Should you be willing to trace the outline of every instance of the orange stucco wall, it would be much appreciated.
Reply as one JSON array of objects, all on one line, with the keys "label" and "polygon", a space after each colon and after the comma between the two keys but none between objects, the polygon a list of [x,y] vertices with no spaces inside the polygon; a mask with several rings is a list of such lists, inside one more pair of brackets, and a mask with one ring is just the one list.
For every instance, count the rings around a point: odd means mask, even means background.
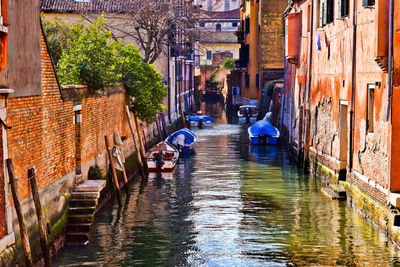
[{"label": "orange stucco wall", "polygon": [[[386,8],[379,5],[378,0],[374,8],[367,8],[362,6],[362,0],[356,0],[356,51],[354,89],[354,128],[353,138],[354,144],[352,157],[354,177],[365,177],[356,181],[367,186],[371,183],[382,192],[389,190],[390,180],[388,145],[390,134],[390,125],[386,120],[388,98],[387,72],[375,62],[376,50],[384,57],[385,51],[384,43],[388,30],[384,26],[388,15],[383,12]],[[340,103],[348,105],[347,121],[348,129],[350,129],[351,92],[352,87],[353,9],[352,0],[350,4],[349,16],[340,19],[337,8],[339,3],[335,0],[333,22],[317,29],[319,18],[317,3],[314,7],[314,14],[312,52],[312,63],[310,91],[310,125],[309,136],[310,156],[336,171],[346,169],[350,162],[350,158],[344,159],[340,157],[341,148],[346,145],[345,138],[347,138],[347,146],[345,150],[349,151],[349,145],[350,131],[340,139]],[[290,86],[285,88],[287,97],[297,97],[293,100],[296,110],[290,114],[286,114],[285,126],[291,129],[293,134],[299,133],[297,138],[301,138],[303,116],[302,111],[302,103],[306,98],[305,90],[307,90],[310,35],[308,31],[309,21],[308,11],[310,0],[296,1],[294,7],[290,12],[299,14],[301,26],[301,37],[298,61],[295,68],[289,68],[292,73],[286,73],[286,80],[285,84]],[[374,133],[368,133],[367,123],[368,99],[368,85],[381,84],[374,87]],[[288,121],[298,121],[289,126]],[[320,43],[320,50],[317,45],[318,38]]]},{"label": "orange stucco wall", "polygon": [[400,142],[396,141],[400,139],[400,73],[400,33],[395,30],[400,28],[400,0],[394,0],[394,34],[393,47],[394,69],[393,93],[392,116],[392,122],[391,163],[391,192],[400,192]]}]

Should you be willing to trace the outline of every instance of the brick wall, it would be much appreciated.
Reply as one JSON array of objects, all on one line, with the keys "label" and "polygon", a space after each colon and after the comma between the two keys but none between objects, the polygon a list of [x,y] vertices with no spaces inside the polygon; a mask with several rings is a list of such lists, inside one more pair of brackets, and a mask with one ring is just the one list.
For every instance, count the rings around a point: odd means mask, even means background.
[{"label": "brick wall", "polygon": [[[42,35],[41,40],[41,79],[42,93],[40,96],[23,97],[7,99],[7,124],[13,128],[8,131],[8,141],[9,157],[13,160],[16,177],[19,179],[26,179],[28,168],[35,166],[37,173],[37,180],[39,189],[43,188],[75,169],[75,151],[72,102],[63,102],[59,89],[50,58],[48,54],[45,42]],[[18,185],[20,199],[24,199],[30,195],[28,182],[19,182]]]},{"label": "brick wall", "polygon": [[[41,58],[42,92],[41,96],[24,97],[7,99],[7,124],[13,127],[8,132],[8,140],[9,156],[13,161],[16,175],[18,179],[26,179],[28,168],[35,166],[39,190],[44,188],[64,176],[75,172],[77,162],[83,165],[88,163],[92,165],[98,163],[93,160],[100,156],[105,160],[105,146],[104,135],[109,135],[111,139],[114,131],[127,138],[125,144],[128,151],[132,152],[132,146],[131,136],[125,113],[125,96],[123,90],[120,88],[103,95],[95,95],[83,86],[72,87],[72,91],[86,92],[86,94],[76,94],[72,97],[59,88],[45,41],[42,35],[41,44]],[[27,198],[30,194],[28,182],[18,182],[20,200]],[[74,107],[77,103],[81,105],[82,122],[74,126]],[[83,176],[87,175],[88,165]]]}]

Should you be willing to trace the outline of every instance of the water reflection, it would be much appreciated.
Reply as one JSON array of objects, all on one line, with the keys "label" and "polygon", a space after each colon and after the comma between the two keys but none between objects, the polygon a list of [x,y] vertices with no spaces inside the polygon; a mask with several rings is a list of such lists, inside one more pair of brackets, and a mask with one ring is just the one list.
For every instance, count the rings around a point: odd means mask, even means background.
[{"label": "water reflection", "polygon": [[172,176],[164,175],[151,177],[146,181],[135,180],[130,185],[131,195],[122,207],[110,202],[97,214],[90,244],[86,247],[67,247],[55,262],[54,266],[130,266],[135,265],[160,266],[280,266],[341,265],[345,266],[360,265],[395,265],[399,263],[396,250],[383,233],[366,221],[344,202],[332,201],[321,193],[318,181],[302,174],[281,147],[255,147],[248,144],[245,125],[226,124],[227,118],[222,112],[213,128],[195,129],[199,137],[199,143],[195,154],[180,159]]}]

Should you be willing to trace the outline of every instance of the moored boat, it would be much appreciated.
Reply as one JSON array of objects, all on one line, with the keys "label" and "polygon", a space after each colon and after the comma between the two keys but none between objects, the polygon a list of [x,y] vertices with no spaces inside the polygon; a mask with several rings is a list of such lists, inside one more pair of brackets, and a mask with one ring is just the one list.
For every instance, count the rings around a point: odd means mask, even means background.
[{"label": "moored boat", "polygon": [[148,167],[149,172],[172,172],[175,167],[177,161],[179,157],[179,153],[178,149],[163,141],[162,141],[150,149],[146,154],[146,159]]},{"label": "moored boat", "polygon": [[241,121],[246,121],[247,118],[250,121],[255,121],[257,118],[258,114],[257,107],[254,105],[243,105],[241,106],[240,106],[238,111],[237,114],[240,122]]},{"label": "moored boat", "polygon": [[188,154],[193,152],[194,148],[197,143],[197,137],[195,133],[190,130],[186,128],[177,131],[168,136],[165,140],[165,142],[174,146],[178,149],[181,154]]},{"label": "moored boat", "polygon": [[250,127],[248,129],[249,138],[252,144],[259,145],[276,145],[280,136],[280,134],[279,130],[274,127],[271,123],[265,120],[260,120],[255,123]]},{"label": "moored boat", "polygon": [[203,126],[207,126],[211,125],[212,122],[214,122],[214,119],[208,116],[200,115],[190,115],[186,117],[191,126],[201,127]]}]

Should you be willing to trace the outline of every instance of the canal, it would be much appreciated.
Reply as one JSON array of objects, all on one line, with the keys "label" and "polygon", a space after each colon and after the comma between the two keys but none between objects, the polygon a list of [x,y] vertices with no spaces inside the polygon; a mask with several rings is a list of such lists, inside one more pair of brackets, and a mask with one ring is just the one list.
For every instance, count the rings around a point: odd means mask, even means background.
[{"label": "canal", "polygon": [[400,264],[397,250],[384,233],[366,220],[345,202],[333,201],[321,193],[321,186],[318,181],[302,173],[290,159],[286,150],[281,147],[255,147],[248,144],[245,125],[229,124],[223,113],[213,127],[195,130],[199,138],[196,154],[180,159],[172,177],[162,177],[152,178],[147,181],[134,180],[130,184],[131,195],[122,207],[111,201],[103,207],[97,215],[92,230],[91,243],[85,247],[65,247],[55,260],[54,266],[131,266],[135,265],[156,266],[281,266],[340,265],[345,266],[368,265],[391,266]]}]

